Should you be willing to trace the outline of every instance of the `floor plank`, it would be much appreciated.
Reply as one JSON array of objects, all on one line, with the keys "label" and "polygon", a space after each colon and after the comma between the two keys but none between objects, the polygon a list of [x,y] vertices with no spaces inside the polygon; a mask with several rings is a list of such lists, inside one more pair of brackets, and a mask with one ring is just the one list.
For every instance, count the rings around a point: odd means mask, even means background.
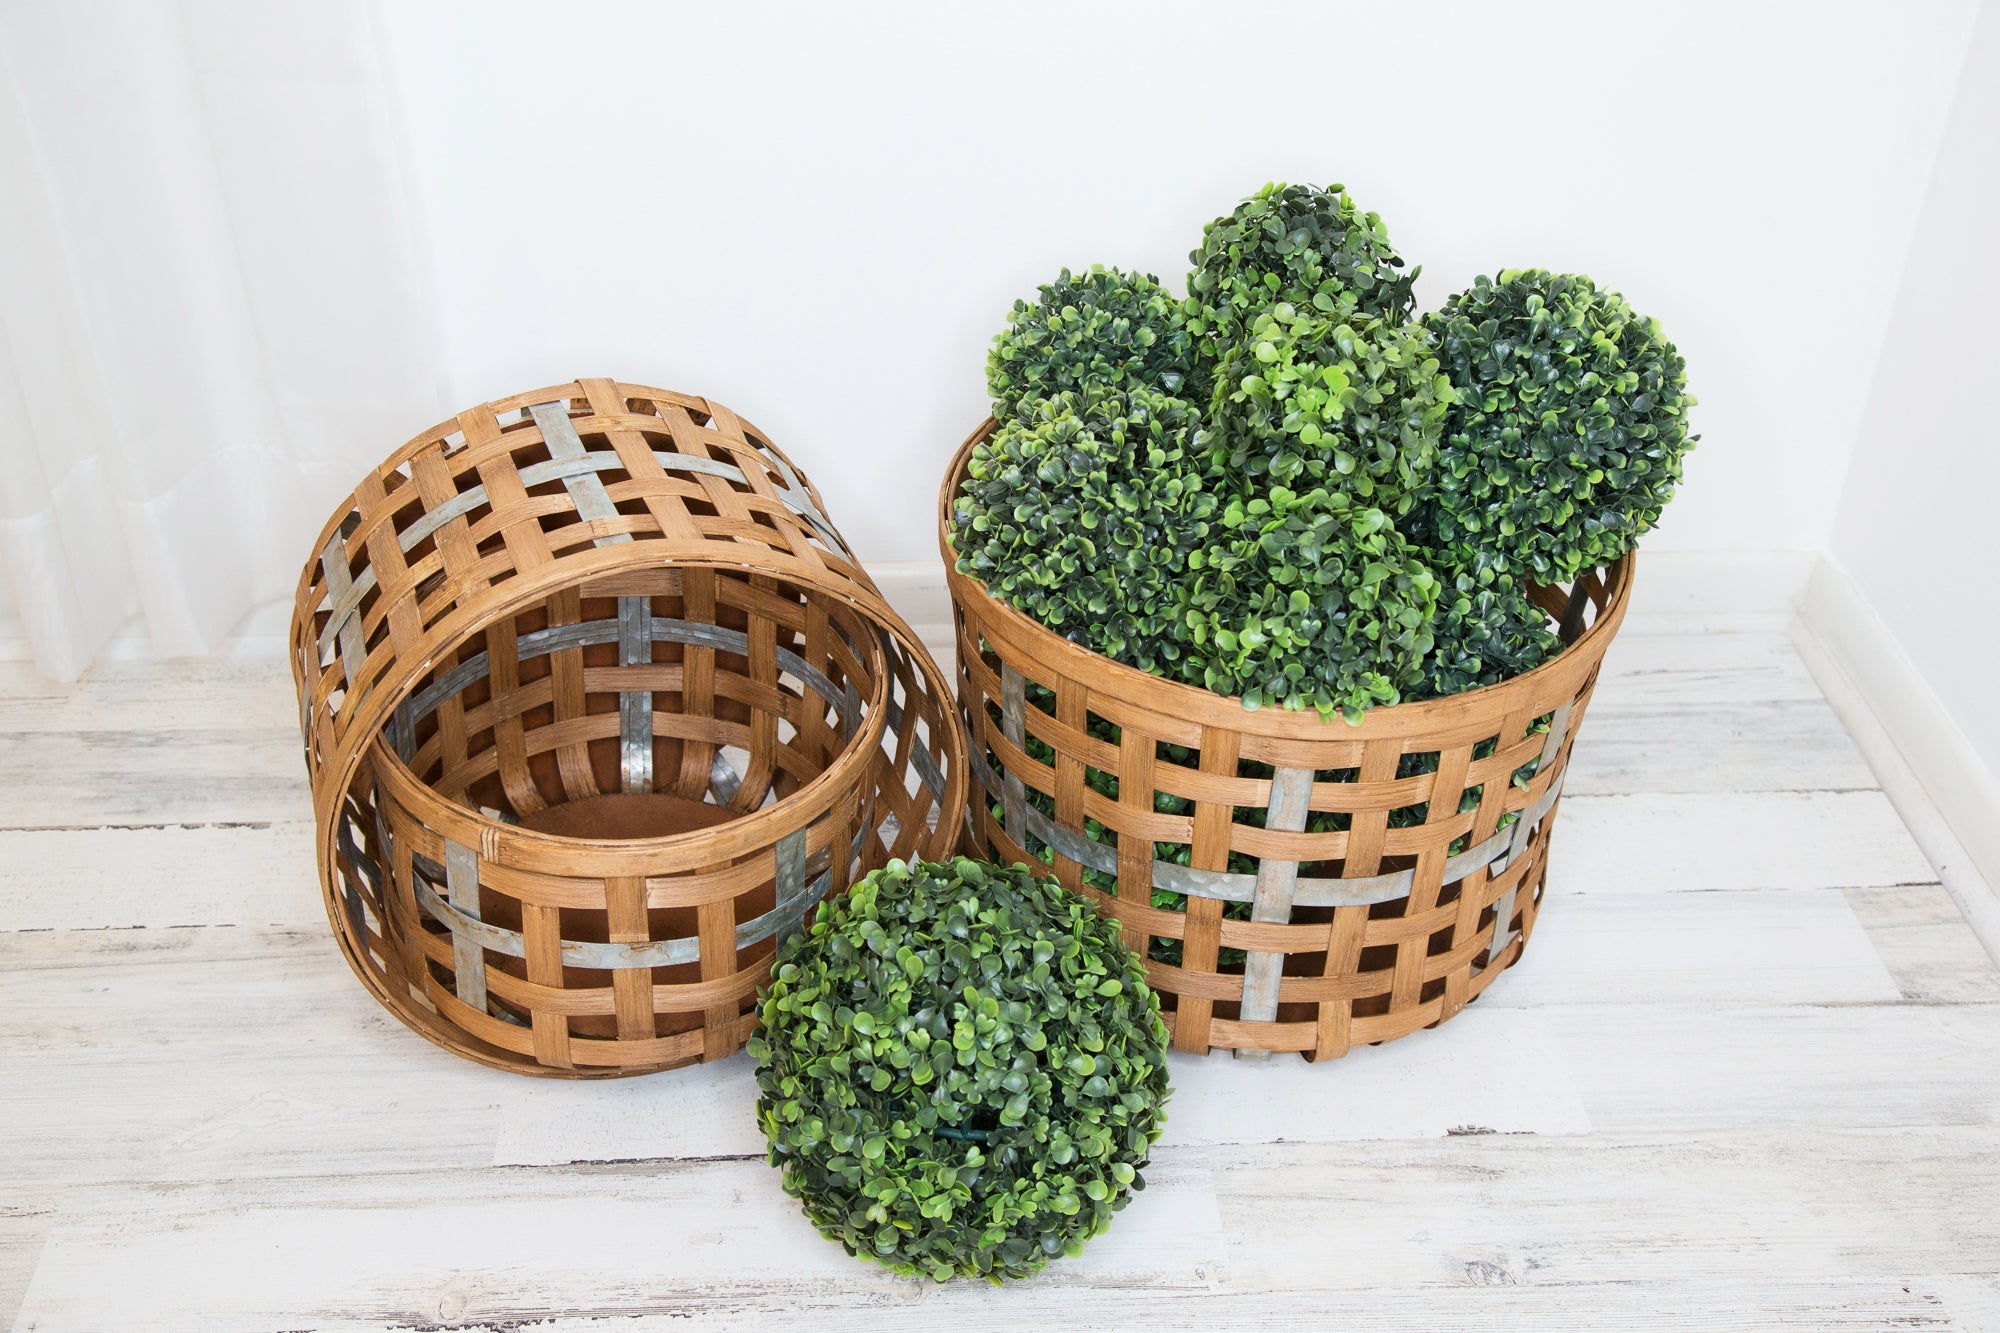
[{"label": "floor plank", "polygon": [[1481,1001],[1505,1006],[1614,1004],[1720,1006],[1890,1002],[1904,997],[1844,895],[1836,889],[1633,895],[1574,895],[1546,900],[1524,958],[1489,989]]},{"label": "floor plank", "polygon": [[1722,704],[1694,709],[1669,706],[1623,707],[1614,697],[1592,702],[1574,746],[1564,790],[1577,795],[1645,793],[1876,790],[1879,786],[1860,753],[1824,699]]},{"label": "floor plank", "polygon": [[[1371,1333],[1490,1333],[1496,1329],[1548,1330],[1552,1333],[1864,1333],[1903,1330],[1994,1333],[1993,1296],[1979,1293],[1980,1280],[1951,1274],[1882,1279],[1829,1278],[1817,1281],[1664,1279],[1641,1284],[1615,1282],[1534,1287],[1469,1283],[1455,1288],[1287,1294],[1285,1300],[1254,1292],[1256,1328],[1278,1330],[1366,1329]],[[1120,1293],[1117,1299],[1090,1301],[1065,1288],[1028,1287],[984,1303],[976,1327],[1001,1330],[1067,1327],[1083,1312],[1097,1329],[1206,1333],[1244,1321],[1245,1293]],[[801,1292],[799,1302],[781,1316],[764,1310],[678,1309],[671,1314],[595,1316],[534,1321],[534,1333],[649,1333],[689,1329],[719,1332],[824,1326],[851,1312]],[[942,1301],[914,1298],[902,1304],[871,1303],[865,1314],[870,1329],[935,1330]]]},{"label": "floor plank", "polygon": [[1599,675],[1599,698],[1617,705],[1683,706],[1819,699],[1822,694],[1786,632],[1719,634],[1620,635],[1608,649]]},{"label": "floor plank", "polygon": [[558,1315],[652,1314],[761,1320],[770,1327],[822,1327],[833,1312],[1004,1327],[1061,1297],[1078,1327],[1114,1323],[1173,1295],[1219,1312],[1223,1300],[1328,1314],[1330,1297],[1434,1292],[1466,1318],[1465,1293],[1477,1288],[1491,1320],[1495,1295],[1542,1292],[1539,1308],[1586,1318],[1608,1290],[1707,1284],[1712,1304],[1678,1311],[1688,1328],[1748,1327],[1717,1322],[1740,1290],[1762,1291],[1770,1316],[1812,1317],[1805,1293],[1874,1291],[1870,1313],[1880,1318],[1885,1284],[1909,1288],[1932,1327],[1953,1327],[1945,1296],[1920,1276],[1980,1279],[2000,1240],[2000,1214],[1982,1205],[2000,1190],[2000,1131],[1990,1126],[1909,1133],[1835,1132],[1809,1138],[1758,1130],[1718,1136],[1465,1137],[1398,1144],[1272,1145],[1159,1153],[1144,1191],[1102,1240],[1027,1288],[927,1287],[851,1261],[809,1229],[762,1162],[417,1173],[369,1178],[80,1191],[48,1238],[18,1325],[35,1331],[124,1327],[347,1328],[510,1323]]},{"label": "floor plank", "polygon": [[90,930],[231,925],[314,927],[326,919],[317,879],[312,824],[295,820],[261,827],[234,826],[15,830],[0,831],[0,932],[32,930]]},{"label": "floor plank", "polygon": [[10,797],[0,808],[0,827],[12,829],[311,820],[293,687],[281,659],[116,662],[100,664],[74,685],[42,681],[26,663],[0,663],[0,789]]},{"label": "floor plank", "polygon": [[1940,883],[1909,886],[1844,890],[1846,898],[1906,999],[1934,1003],[1988,1003],[2000,1001],[2000,971],[1972,933],[1955,902]]},{"label": "floor plank", "polygon": [[38,676],[30,663],[0,661],[0,734],[100,732],[135,736],[153,732],[206,731],[268,736],[282,734],[298,746],[298,705],[287,667],[282,658],[146,660],[98,663],[77,682],[60,684]]},{"label": "floor plank", "polygon": [[0,735],[0,787],[9,797],[0,810],[0,828],[24,829],[181,824],[272,823],[312,818],[303,760],[295,742],[275,735],[247,735],[229,730],[156,731],[35,731]]},{"label": "floor plank", "polygon": [[39,1260],[45,1237],[55,1218],[58,1200],[55,1194],[38,1194],[12,1186],[0,1198],[0,1326],[11,1328]]},{"label": "floor plank", "polygon": [[1672,1132],[1782,1126],[1825,1132],[1845,1128],[2000,1125],[2000,1005],[1902,1005],[1677,1008],[1629,1005],[1553,1007],[1542,1010],[1556,1030],[1593,1124],[1605,1132]]},{"label": "floor plank", "polygon": [[1605,796],[1565,794],[1556,818],[1549,887],[1555,893],[1652,893],[1691,890],[1754,890],[1923,884],[1937,877],[1881,791],[1793,791],[1651,793]]},{"label": "floor plank", "polygon": [[[1281,1060],[1253,1070],[1223,1054],[1175,1058],[1166,1144],[1192,1148],[1251,1142],[1312,1143],[1436,1138],[1489,1133],[1672,1132],[2000,1124],[2000,1006],[1841,1005],[1701,1008],[1602,1004],[1510,1010],[1483,1000],[1451,1023],[1323,1066]],[[526,1089],[503,1106],[500,1162],[639,1159],[757,1148],[738,1111],[728,1127],[681,1128],[687,1118],[728,1099],[658,1079],[612,1092],[614,1112],[576,1122],[560,1115],[587,1093]],[[754,1096],[747,1063],[711,1075]]]}]

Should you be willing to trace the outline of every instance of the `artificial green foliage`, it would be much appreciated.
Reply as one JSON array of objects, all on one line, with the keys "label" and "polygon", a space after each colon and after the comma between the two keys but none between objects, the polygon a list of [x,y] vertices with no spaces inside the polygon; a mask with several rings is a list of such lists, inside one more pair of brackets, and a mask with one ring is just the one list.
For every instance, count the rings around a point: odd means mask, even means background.
[{"label": "artificial green foliage", "polygon": [[1189,296],[1199,313],[1197,332],[1223,349],[1237,341],[1258,312],[1281,300],[1308,301],[1328,284],[1353,294],[1359,309],[1396,325],[1410,317],[1417,268],[1405,273],[1379,214],[1359,210],[1340,184],[1323,188],[1273,183],[1205,227],[1202,243],[1190,256]]},{"label": "artificial green foliage", "polygon": [[987,374],[995,415],[1002,420],[1032,410],[1037,401],[1086,388],[1121,391],[1136,387],[1203,400],[1207,393],[1206,377],[1198,371],[1187,313],[1153,276],[1096,265],[1079,277],[1064,268],[1055,282],[1041,286],[1037,302],[1016,301],[989,355]]},{"label": "artificial green foliage", "polygon": [[1431,552],[1430,558],[1440,574],[1441,590],[1433,628],[1435,643],[1423,666],[1423,678],[1411,697],[1436,697],[1460,693],[1520,675],[1554,656],[1562,647],[1546,612],[1532,601],[1525,583],[1510,573],[1476,557],[1462,564],[1452,560],[1453,552]]},{"label": "artificial green foliage", "polygon": [[1509,269],[1493,280],[1482,277],[1429,318],[1444,368],[1459,392],[1447,421],[1434,478],[1432,522],[1439,546],[1459,548],[1451,563],[1462,566],[1482,557],[1518,576],[1544,583],[1563,582],[1620,558],[1656,523],[1682,474],[1682,455],[1693,443],[1685,414],[1695,401],[1686,391],[1683,359],[1652,319],[1639,315],[1617,294],[1600,290],[1588,277]]},{"label": "artificial green foliage", "polygon": [[1142,1171],[1163,1124],[1166,1032],[1140,963],[1085,900],[1019,866],[1005,869],[961,858],[947,863],[894,862],[819,906],[814,924],[781,947],[749,1049],[758,1062],[758,1116],[785,1187],[819,1229],[851,1252],[911,1276],[1012,1278],[1030,1275],[1058,1255],[1075,1255],[1144,1184]]},{"label": "artificial green foliage", "polygon": [[1179,676],[1185,654],[1184,587],[1190,554],[1204,546],[1218,502],[1201,470],[1205,441],[1195,409],[1180,399],[1139,387],[1120,389],[1094,385],[1038,401],[1028,413],[1003,420],[992,436],[975,447],[955,509],[959,570],[983,581],[992,593],[1067,636],[1143,670]]},{"label": "artificial green foliage", "polygon": [[996,596],[1078,644],[1144,670],[1261,705],[1358,716],[1366,708],[1490,685],[1536,667],[1561,646],[1529,587],[1570,581],[1625,554],[1659,519],[1690,445],[1683,361],[1655,324],[1586,278],[1517,270],[1479,281],[1436,314],[1412,321],[1412,284],[1379,216],[1361,211],[1340,187],[1269,185],[1205,229],[1181,303],[1149,277],[1100,268],[1044,286],[1038,303],[1017,302],[988,362],[998,430],[976,449],[951,518],[959,568]]},{"label": "artificial green foliage", "polygon": [[1216,528],[1221,538],[1191,556],[1185,620],[1193,643],[1188,661],[1203,671],[1199,683],[1218,693],[1240,696],[1246,707],[1314,708],[1326,719],[1338,710],[1354,720],[1371,705],[1396,703],[1402,689],[1416,683],[1432,643],[1430,621],[1437,603],[1437,581],[1385,512],[1322,488],[1299,493],[1277,486],[1229,501]]},{"label": "artificial green foliage", "polygon": [[1300,301],[1281,301],[1255,314],[1218,363],[1212,413],[1212,445],[1233,471],[1295,489],[1319,486],[1397,515],[1408,511],[1429,479],[1447,410],[1456,398],[1421,326],[1397,325],[1357,305],[1356,293],[1329,282]]}]

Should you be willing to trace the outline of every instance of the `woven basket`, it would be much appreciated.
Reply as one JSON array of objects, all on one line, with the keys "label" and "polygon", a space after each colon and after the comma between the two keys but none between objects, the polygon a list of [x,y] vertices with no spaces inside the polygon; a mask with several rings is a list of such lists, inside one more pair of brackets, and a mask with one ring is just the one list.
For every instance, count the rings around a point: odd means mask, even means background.
[{"label": "woven basket", "polygon": [[1623,617],[1633,576],[1631,556],[1567,589],[1536,589],[1537,601],[1557,619],[1568,646],[1553,660],[1508,682],[1456,696],[1369,710],[1359,725],[1276,709],[1245,710],[1238,700],[1152,676],[1082,648],[989,596],[983,585],[956,572],[948,519],[973,447],[995,427],[989,419],[959,450],[940,497],[940,537],[954,605],[960,706],[970,733],[970,763],[986,799],[974,801],[974,837],[1000,861],[1050,861],[1058,877],[1119,921],[1161,996],[1177,1049],[1199,1053],[1226,1047],[1247,1058],[1285,1050],[1324,1060],[1450,1019],[1521,955],[1540,907],[1551,828],[1569,753],[1605,652]]},{"label": "woven basket", "polygon": [[822,897],[893,856],[943,855],[962,834],[968,780],[946,680],[849,553],[813,489],[760,433],[712,401],[606,380],[583,380],[479,406],[409,442],[363,482],[330,521],[300,582],[291,636],[328,914],[345,955],[370,991],[412,1028],[449,1049],[494,1067],[574,1077],[640,1073],[733,1053],[754,1025],[753,998],[778,943]]}]

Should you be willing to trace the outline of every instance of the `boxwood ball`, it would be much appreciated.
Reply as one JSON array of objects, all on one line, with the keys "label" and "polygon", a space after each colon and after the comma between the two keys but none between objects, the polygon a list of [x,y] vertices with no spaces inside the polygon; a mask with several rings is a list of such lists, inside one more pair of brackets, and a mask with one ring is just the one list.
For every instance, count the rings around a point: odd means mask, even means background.
[{"label": "boxwood ball", "polygon": [[938,863],[895,861],[820,905],[814,923],[781,948],[761,1008],[763,1027],[748,1045],[758,1064],[758,1115],[784,1186],[820,1231],[852,1253],[911,1276],[1013,1278],[1032,1274],[1057,1255],[1075,1255],[1144,1184],[1142,1172],[1165,1118],[1167,1034],[1139,961],[1087,901],[1019,866],[1006,868],[962,858]]},{"label": "boxwood ball", "polygon": [[1656,523],[1682,476],[1682,457],[1693,444],[1686,413],[1697,401],[1686,392],[1685,361],[1655,321],[1584,276],[1530,269],[1504,271],[1451,297],[1443,309],[1426,318],[1438,341],[1439,357],[1457,392],[1438,451],[1429,519],[1446,562],[1463,569],[1483,558],[1534,583],[1566,582],[1626,555]]}]

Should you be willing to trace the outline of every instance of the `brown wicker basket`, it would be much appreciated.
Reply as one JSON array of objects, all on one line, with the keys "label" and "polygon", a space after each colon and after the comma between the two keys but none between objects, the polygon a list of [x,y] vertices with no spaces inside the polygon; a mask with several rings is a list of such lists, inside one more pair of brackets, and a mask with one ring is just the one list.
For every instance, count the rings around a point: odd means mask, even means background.
[{"label": "brown wicker basket", "polygon": [[1546,665],[1492,688],[1369,711],[1358,725],[1275,709],[1246,711],[1237,700],[1147,674],[1079,646],[989,596],[983,585],[956,572],[948,518],[973,447],[995,427],[989,419],[958,451],[940,497],[940,535],[955,611],[960,706],[970,732],[970,763],[986,799],[974,801],[974,839],[1002,861],[1050,861],[1063,884],[1088,895],[1122,924],[1128,944],[1145,957],[1179,1050],[1232,1049],[1244,1057],[1291,1050],[1322,1060],[1451,1018],[1520,956],[1536,920],[1563,771],[1605,652],[1625,613],[1632,577],[1631,556],[1567,589],[1537,589],[1537,601],[1558,620],[1568,647]]},{"label": "brown wicker basket", "polygon": [[777,945],[823,896],[894,856],[943,855],[962,834],[968,780],[947,681],[851,556],[813,489],[763,435],[712,401],[606,380],[584,380],[481,405],[414,439],[369,476],[330,521],[300,582],[291,636],[329,916],[346,957],[372,993],[415,1030],[453,1051],[494,1067],[575,1077],[632,1074],[730,1054],[754,1026],[753,999]]}]

